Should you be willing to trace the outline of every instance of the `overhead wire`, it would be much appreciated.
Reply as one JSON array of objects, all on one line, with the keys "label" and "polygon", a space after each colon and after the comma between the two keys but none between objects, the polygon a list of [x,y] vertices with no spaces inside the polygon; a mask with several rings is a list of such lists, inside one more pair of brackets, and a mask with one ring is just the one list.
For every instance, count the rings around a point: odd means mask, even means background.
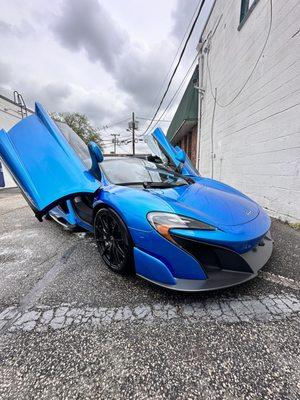
[{"label": "overhead wire", "polygon": [[[162,88],[168,77],[171,71],[173,65],[178,55],[187,33],[192,23],[197,11],[198,7],[200,6],[201,0],[199,0],[199,1],[194,11],[187,27],[182,38],[175,55],[170,65],[170,67],[162,83],[162,86],[157,95],[155,99],[155,103],[157,99],[162,90]],[[121,120],[115,121],[108,124],[103,125],[103,129],[107,130],[106,129],[116,125],[123,122],[127,121],[131,119],[131,117],[129,117]],[[150,120],[152,120],[151,116],[150,118],[139,116],[136,117],[142,120],[152,121]],[[158,121],[167,123],[172,122],[169,120],[161,120],[161,119]],[[154,122],[156,121],[158,120],[154,120]]]},{"label": "overhead wire", "polygon": [[166,89],[155,112],[153,116],[144,133],[145,134],[147,133],[159,111],[166,96],[168,92],[174,77],[180,64],[182,59],[188,43],[193,32],[205,2],[205,0],[202,0],[198,11],[185,42],[183,47],[176,65],[170,78]]},{"label": "overhead wire", "polygon": [[[199,0],[199,1],[194,11],[187,27],[182,38],[180,43],[178,47],[175,55],[170,65],[169,69],[162,82],[161,87],[158,91],[154,101],[153,110],[159,97],[162,92],[164,85],[172,69],[172,67],[179,53],[181,47],[183,43],[189,29],[193,21],[196,14],[197,10],[200,5],[201,0]],[[148,119],[151,120],[151,118]]]},{"label": "overhead wire", "polygon": [[130,119],[132,118],[129,115],[128,117],[114,122],[112,122],[108,124],[103,125],[103,129],[109,128],[113,126],[118,125],[118,124],[129,120]]},{"label": "overhead wire", "polygon": [[[149,118],[138,116],[135,117],[141,120],[143,120],[150,121],[152,118],[151,117]],[[167,123],[172,121],[168,120],[159,120],[162,122],[167,122]],[[156,121],[157,121],[157,119],[153,120]]]},{"label": "overhead wire", "polygon": [[[177,57],[183,42],[196,14],[198,7],[200,6],[197,16],[190,31],[184,47],[181,53],[181,56],[173,73],[171,79],[173,79],[182,57],[190,37],[203,7],[205,0],[199,1],[193,13],[189,23],[187,27],[173,59],[169,69],[163,81],[162,88],[166,80],[169,75],[173,65]],[[106,129],[121,123],[130,120],[131,116],[105,125],[103,125],[103,129],[108,130]],[[151,121],[151,123],[156,122],[164,122],[168,123],[172,121],[168,120],[162,120],[161,117],[157,120],[154,118],[149,118],[137,116],[138,119],[144,120]],[[162,89],[161,89],[156,97],[161,93]],[[182,84],[186,77],[186,75],[181,83]],[[180,89],[175,92],[177,96],[177,94]],[[173,96],[171,100],[174,100],[175,96]],[[146,132],[149,129],[147,128]]]},{"label": "overhead wire", "polygon": [[[198,54],[197,54],[190,65],[185,75],[181,81],[177,89],[169,101],[169,102],[164,110],[160,116],[156,121],[152,128],[153,130],[158,124],[158,123],[163,121],[161,118],[163,117],[172,105],[175,99],[179,93],[183,86],[188,76],[194,65],[196,60],[197,60]],[[139,136],[144,136],[144,133],[141,135]]]}]

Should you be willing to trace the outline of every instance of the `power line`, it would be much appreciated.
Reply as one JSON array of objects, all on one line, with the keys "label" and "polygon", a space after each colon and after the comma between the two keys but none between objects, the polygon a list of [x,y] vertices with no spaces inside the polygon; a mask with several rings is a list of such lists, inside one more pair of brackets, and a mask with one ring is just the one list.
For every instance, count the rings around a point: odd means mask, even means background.
[{"label": "power line", "polygon": [[[122,122],[125,122],[131,119],[131,117],[126,117],[128,118],[124,119],[110,123],[109,125],[103,125],[103,129],[106,130]],[[144,117],[138,116],[136,117],[142,120],[149,121],[153,118],[149,117]],[[172,121],[168,120],[164,120],[160,122],[166,122],[168,123]],[[155,119],[154,121],[156,121]]]},{"label": "power line", "polygon": [[[193,60],[185,75],[181,81],[180,84],[167,105],[165,109],[158,119],[155,121],[158,121],[154,124],[153,129],[157,126],[160,121],[164,121],[161,118],[164,116],[173,103],[175,99],[180,91],[191,70],[194,65],[196,60],[197,60],[198,54],[197,54],[195,58]],[[143,136],[145,133],[142,134],[142,135]]]},{"label": "power line", "polygon": [[120,123],[128,121],[131,118],[129,117],[125,118],[124,119],[109,123],[110,124],[103,125],[103,127],[104,129],[109,128],[113,126],[118,125]]},{"label": "power line", "polygon": [[[129,136],[129,135],[124,136],[120,135],[120,137],[119,141],[123,141],[129,139],[133,138],[132,137],[132,135]],[[101,139],[107,142],[111,143],[111,139],[107,138],[108,139]]]},{"label": "power line", "polygon": [[[150,121],[152,118],[151,117],[149,118],[138,116],[136,117],[142,120],[145,120]],[[168,120],[161,120],[156,119],[153,121],[158,121],[170,123],[172,121]]]},{"label": "power line", "polygon": [[167,87],[165,91],[154,115],[151,121],[147,127],[144,133],[145,135],[151,126],[156,116],[159,111],[164,100],[167,94],[172,82],[177,70],[179,66],[192,33],[200,15],[202,9],[205,2],[205,0],[202,0],[201,4],[195,19],[192,25],[188,35],[185,42],[184,46],[180,54],[180,56],[172,74],[168,83]]},{"label": "power line", "polygon": [[[162,91],[164,85],[171,71],[173,65],[179,53],[181,47],[183,43],[187,33],[193,21],[196,14],[197,10],[200,5],[201,0],[199,0],[199,1],[195,9],[188,25],[185,31],[177,50],[175,55],[171,63],[168,71],[161,85],[161,87],[157,93],[156,97],[155,98],[153,108],[154,108],[157,101]],[[151,120],[151,118],[148,119]]]},{"label": "power line", "polygon": [[273,7],[272,0],[270,0],[270,17],[269,26],[266,38],[257,60],[254,65],[250,73],[242,86],[234,97],[228,102],[223,104],[219,102],[213,93],[213,88],[209,63],[209,51],[207,54],[207,65],[210,88],[210,91],[213,98],[217,105],[221,107],[221,108],[225,108],[233,103],[239,95],[240,95],[251,78],[262,56],[267,44],[269,39],[272,26],[273,18]]},{"label": "power line", "polygon": [[128,140],[132,138],[132,135],[128,136],[123,136],[125,137],[122,136],[120,140],[123,141],[124,141]]}]

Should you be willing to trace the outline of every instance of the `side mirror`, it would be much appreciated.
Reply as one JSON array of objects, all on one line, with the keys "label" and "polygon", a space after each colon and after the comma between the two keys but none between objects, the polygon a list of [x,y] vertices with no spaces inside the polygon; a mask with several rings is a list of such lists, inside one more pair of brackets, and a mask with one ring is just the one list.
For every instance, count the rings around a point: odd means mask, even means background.
[{"label": "side mirror", "polygon": [[181,163],[184,163],[186,159],[186,155],[185,153],[180,147],[176,146],[175,148],[176,152],[176,155],[175,156],[177,160]]},{"label": "side mirror", "polygon": [[91,172],[99,179],[101,179],[101,174],[100,169],[98,163],[101,163],[103,160],[103,154],[100,147],[95,143],[96,142],[91,141],[88,143],[88,147],[92,162]]},{"label": "side mirror", "polygon": [[89,151],[92,159],[92,161],[94,157],[97,162],[98,163],[103,161],[103,154],[100,147],[95,142],[91,141],[88,144]]}]

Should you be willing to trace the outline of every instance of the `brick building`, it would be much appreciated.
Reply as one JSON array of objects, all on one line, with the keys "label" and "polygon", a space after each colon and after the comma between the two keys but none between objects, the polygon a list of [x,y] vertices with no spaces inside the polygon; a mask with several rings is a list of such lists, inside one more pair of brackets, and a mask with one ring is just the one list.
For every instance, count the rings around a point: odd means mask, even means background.
[{"label": "brick building", "polygon": [[174,116],[167,132],[167,136],[173,144],[177,145],[185,151],[193,163],[196,166],[197,148],[197,132],[198,110],[198,91],[197,87],[198,81],[198,67],[197,65],[189,82]]}]

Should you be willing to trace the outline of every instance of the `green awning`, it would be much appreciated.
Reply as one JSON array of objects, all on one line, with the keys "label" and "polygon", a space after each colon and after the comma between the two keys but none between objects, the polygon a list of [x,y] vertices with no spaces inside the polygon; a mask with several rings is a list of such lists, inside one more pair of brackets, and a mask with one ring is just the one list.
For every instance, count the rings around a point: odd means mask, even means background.
[{"label": "green awning", "polygon": [[188,130],[197,123],[198,117],[198,91],[195,87],[198,82],[198,65],[197,65],[191,78],[185,91],[167,132],[167,136],[170,141],[175,138],[180,131]]}]

